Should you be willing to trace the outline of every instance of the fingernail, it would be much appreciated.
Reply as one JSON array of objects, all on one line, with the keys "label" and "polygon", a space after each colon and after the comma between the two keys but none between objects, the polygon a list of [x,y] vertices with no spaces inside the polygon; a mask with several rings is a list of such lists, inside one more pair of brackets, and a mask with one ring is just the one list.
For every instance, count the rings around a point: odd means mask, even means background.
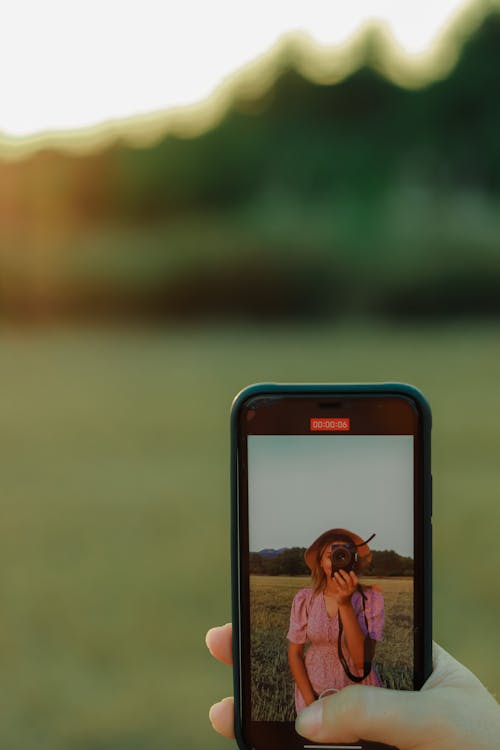
[{"label": "fingernail", "polygon": [[[232,701],[232,698],[227,697],[212,705],[209,711],[209,719],[214,727],[214,720],[217,724],[216,716],[219,712],[224,703],[229,702],[227,701]],[[224,715],[226,712],[224,710]]]},{"label": "fingernail", "polygon": [[211,707],[209,711],[209,717],[210,721],[214,726],[214,719],[219,710],[219,708],[221,705],[223,701],[220,701],[211,706]]},{"label": "fingernail", "polygon": [[297,716],[295,727],[297,732],[303,736],[313,739],[319,734],[322,725],[323,711],[322,701],[318,700],[307,707]]}]

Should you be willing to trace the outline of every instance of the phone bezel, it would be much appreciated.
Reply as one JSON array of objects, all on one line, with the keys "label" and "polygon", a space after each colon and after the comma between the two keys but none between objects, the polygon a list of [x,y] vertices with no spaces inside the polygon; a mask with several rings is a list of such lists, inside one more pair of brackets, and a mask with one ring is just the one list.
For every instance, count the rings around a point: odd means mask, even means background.
[{"label": "phone bezel", "polygon": [[[431,501],[432,489],[430,454],[431,411],[422,393],[412,386],[398,383],[380,384],[257,384],[246,388],[235,397],[231,414],[231,490],[233,633],[233,650],[235,705],[235,732],[239,747],[245,750],[257,747],[247,741],[247,727],[252,725],[252,735],[257,731],[270,750],[278,747],[303,748],[307,742],[295,733],[293,723],[281,722],[251,722],[249,684],[244,685],[249,663],[249,612],[244,612],[248,598],[249,575],[241,551],[242,546],[248,546],[248,527],[245,465],[247,430],[241,427],[242,414],[253,400],[260,402],[267,399],[269,406],[279,411],[278,403],[292,398],[297,405],[302,400],[311,408],[313,403],[325,405],[328,410],[332,398],[338,399],[341,416],[343,404],[350,400],[350,408],[362,413],[368,403],[374,404],[381,398],[387,406],[387,399],[404,399],[415,416],[414,471],[414,536],[415,540],[414,613],[414,631],[415,690],[422,686],[432,670],[432,599],[431,595],[432,553]],[[363,426],[360,421],[350,434],[398,434],[393,425],[390,432],[381,431],[374,414]],[[276,434],[276,420],[270,419],[269,432],[262,432],[266,427],[261,423],[256,434]],[[311,434],[307,425],[297,432],[296,420],[291,433],[288,428],[280,434]],[[386,747],[376,743],[362,742],[363,750]],[[409,434],[405,425],[399,434]],[[260,742],[257,750],[267,750]]]}]

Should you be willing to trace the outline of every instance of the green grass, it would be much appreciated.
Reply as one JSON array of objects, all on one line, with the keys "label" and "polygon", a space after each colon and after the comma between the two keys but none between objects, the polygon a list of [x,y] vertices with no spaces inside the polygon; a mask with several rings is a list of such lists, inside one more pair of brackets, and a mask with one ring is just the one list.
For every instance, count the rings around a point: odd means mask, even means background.
[{"label": "green grass", "polygon": [[[251,651],[252,665],[251,686],[253,717],[256,721],[293,721],[296,715],[294,701],[294,685],[288,663],[286,634],[289,628],[291,603],[294,596],[300,589],[310,586],[310,577],[266,576],[252,575],[250,585],[251,619]],[[412,689],[413,638],[412,633],[412,579],[399,578],[379,579],[370,578],[365,581],[369,585],[377,584],[384,594],[385,616],[383,640],[376,646],[375,664],[383,686],[394,689]]]},{"label": "green grass", "polygon": [[498,548],[500,327],[492,325],[414,328],[364,327],[360,326],[162,331],[3,331],[0,340],[2,396],[0,400],[1,501],[0,506],[0,704],[0,746],[15,750],[151,750],[161,748],[222,750],[228,743],[212,734],[206,714],[209,703],[231,692],[230,670],[211,661],[202,640],[206,628],[229,619],[228,411],[232,395],[242,386],[259,380],[318,381],[409,380],[424,389],[434,410],[435,637],[498,692],[500,680],[495,662],[500,605],[494,591]]}]

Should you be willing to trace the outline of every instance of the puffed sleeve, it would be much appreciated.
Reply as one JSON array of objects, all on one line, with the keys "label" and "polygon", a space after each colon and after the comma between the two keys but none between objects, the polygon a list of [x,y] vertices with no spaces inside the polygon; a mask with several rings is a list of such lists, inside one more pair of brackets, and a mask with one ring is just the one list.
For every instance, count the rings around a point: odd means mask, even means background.
[{"label": "puffed sleeve", "polygon": [[290,626],[287,635],[287,639],[293,643],[298,644],[302,644],[306,642],[307,638],[306,634],[308,618],[308,610],[312,592],[311,589],[301,589],[295,596],[292,603],[290,618]]},{"label": "puffed sleeve", "polygon": [[378,641],[382,641],[384,622],[384,599],[380,590],[373,588],[366,588],[364,591],[366,597],[365,608],[366,619],[368,623],[368,633],[366,626],[365,619],[363,611],[361,595],[358,594],[355,609],[359,625],[365,635],[369,635],[372,640]]}]

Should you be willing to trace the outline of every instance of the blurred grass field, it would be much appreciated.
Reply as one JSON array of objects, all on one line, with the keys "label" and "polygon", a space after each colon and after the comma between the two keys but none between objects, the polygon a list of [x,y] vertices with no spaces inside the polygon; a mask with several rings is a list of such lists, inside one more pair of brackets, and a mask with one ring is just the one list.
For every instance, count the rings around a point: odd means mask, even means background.
[{"label": "blurred grass field", "polygon": [[500,328],[499,324],[460,324],[413,328],[353,325],[284,328],[270,327],[136,331],[76,330],[3,330],[0,342],[2,397],[0,401],[1,502],[0,507],[0,746],[14,750],[151,750],[162,748],[218,750],[229,745],[212,733],[207,716],[209,703],[231,693],[230,670],[212,661],[203,642],[207,627],[230,620],[229,562],[228,415],[232,394],[248,383],[258,381],[409,381],[420,387],[429,398],[433,411],[435,638],[477,673],[492,690],[500,692],[497,649],[500,612],[497,590],[500,475],[499,449],[500,441]]}]

